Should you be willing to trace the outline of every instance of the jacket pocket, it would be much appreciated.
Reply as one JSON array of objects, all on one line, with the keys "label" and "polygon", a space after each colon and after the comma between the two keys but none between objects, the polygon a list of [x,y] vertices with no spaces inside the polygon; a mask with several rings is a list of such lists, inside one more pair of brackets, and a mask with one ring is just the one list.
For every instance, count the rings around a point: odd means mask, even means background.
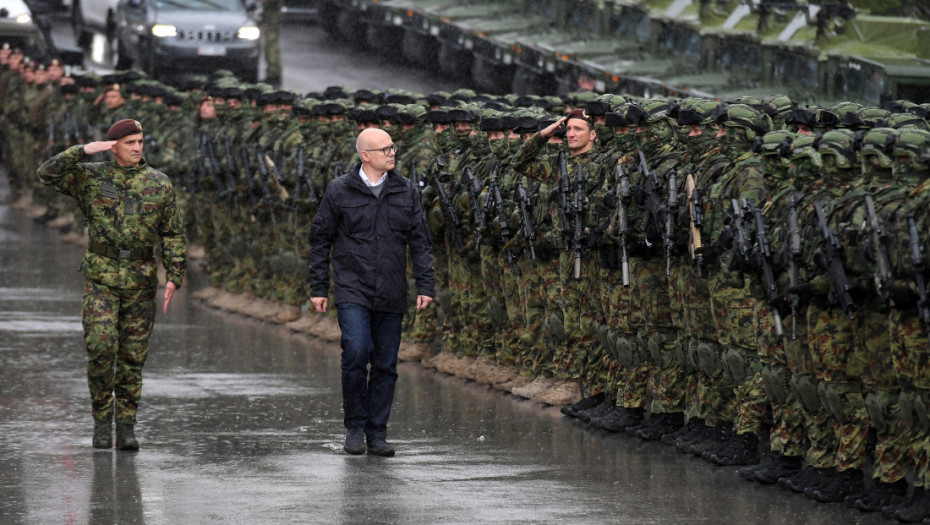
[{"label": "jacket pocket", "polygon": [[387,218],[391,229],[395,231],[409,231],[413,226],[413,217],[414,211],[412,198],[407,194],[392,194],[387,197]]},{"label": "jacket pocket", "polygon": [[373,215],[368,208],[370,203],[361,198],[348,198],[339,204],[343,222],[347,231],[351,233],[359,233],[369,231],[373,228]]}]

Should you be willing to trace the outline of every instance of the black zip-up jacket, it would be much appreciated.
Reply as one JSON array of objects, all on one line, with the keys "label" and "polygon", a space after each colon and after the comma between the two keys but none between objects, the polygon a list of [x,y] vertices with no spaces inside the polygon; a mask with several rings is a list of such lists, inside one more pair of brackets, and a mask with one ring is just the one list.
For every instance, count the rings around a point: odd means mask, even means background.
[{"label": "black zip-up jacket", "polygon": [[408,248],[412,260],[418,295],[435,297],[432,247],[417,190],[411,181],[394,170],[389,171],[378,199],[359,177],[360,163],[356,165],[329,184],[313,222],[310,235],[310,273],[312,297],[327,297],[329,290],[329,270],[331,261],[335,286],[335,304],[356,303],[375,311],[403,313],[407,310],[407,282],[406,273]]}]

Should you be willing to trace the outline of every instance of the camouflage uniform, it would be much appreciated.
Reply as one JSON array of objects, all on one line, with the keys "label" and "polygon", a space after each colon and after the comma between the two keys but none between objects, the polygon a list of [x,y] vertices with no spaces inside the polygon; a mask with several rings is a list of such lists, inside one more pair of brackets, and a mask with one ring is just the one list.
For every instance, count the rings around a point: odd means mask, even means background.
[{"label": "camouflage uniform", "polygon": [[83,314],[84,336],[88,354],[88,375],[94,419],[101,422],[112,420],[114,392],[116,399],[115,417],[118,423],[134,424],[141,392],[142,370],[148,351],[148,340],[154,319],[154,298],[157,281],[154,251],[157,241],[161,239],[163,263],[167,272],[167,280],[180,286],[186,270],[186,241],[174,193],[168,178],[143,162],[137,167],[125,168],[111,162],[80,164],[85,157],[82,146],[74,146],[42,164],[38,171],[39,180],[51,188],[77,199],[87,220],[91,244],[82,263],[85,279]]}]

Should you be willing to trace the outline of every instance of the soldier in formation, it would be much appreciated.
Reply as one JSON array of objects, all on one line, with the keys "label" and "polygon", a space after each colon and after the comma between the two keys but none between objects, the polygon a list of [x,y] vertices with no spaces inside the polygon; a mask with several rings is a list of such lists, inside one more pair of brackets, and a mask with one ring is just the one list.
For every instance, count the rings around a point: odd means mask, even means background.
[{"label": "soldier in formation", "polygon": [[[301,95],[262,84],[246,85],[224,72],[174,88],[125,74],[49,79],[12,50],[0,54],[4,162],[16,194],[39,197],[35,169],[48,155],[93,139],[126,112],[160,123],[147,137],[146,156],[173,180],[191,242],[204,246],[211,285],[291,305],[291,321],[306,311],[310,225],[328,183],[360,161],[352,145],[360,129],[379,126],[395,138],[398,165],[418,188],[434,246],[438,311],[408,309],[401,357],[445,361],[447,370],[468,362],[463,374],[562,409],[598,429],[659,441],[718,465],[740,465],[743,478],[912,522],[930,516],[926,357],[930,351],[930,318],[925,251],[929,243],[930,106],[891,100],[879,108],[852,104],[800,107],[784,96],[716,101],[576,93],[563,98],[482,95],[466,89],[422,95],[396,90],[378,92],[337,87]],[[46,196],[48,218],[71,208]],[[45,96],[42,118],[24,108]]]}]

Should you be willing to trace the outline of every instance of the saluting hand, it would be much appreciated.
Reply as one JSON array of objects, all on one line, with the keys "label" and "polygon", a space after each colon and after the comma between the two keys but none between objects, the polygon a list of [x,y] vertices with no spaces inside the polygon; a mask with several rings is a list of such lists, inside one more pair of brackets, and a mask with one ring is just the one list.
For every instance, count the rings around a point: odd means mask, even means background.
[{"label": "saluting hand", "polygon": [[92,155],[101,152],[112,150],[113,146],[118,142],[114,140],[115,141],[99,141],[88,143],[83,146],[84,153],[87,155]]}]

